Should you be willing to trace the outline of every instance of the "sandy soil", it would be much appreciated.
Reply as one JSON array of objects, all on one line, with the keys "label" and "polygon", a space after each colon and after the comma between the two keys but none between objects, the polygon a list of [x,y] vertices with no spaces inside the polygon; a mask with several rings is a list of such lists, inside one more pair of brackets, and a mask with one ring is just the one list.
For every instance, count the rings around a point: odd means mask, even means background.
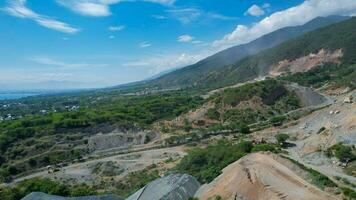
[{"label": "sandy soil", "polygon": [[337,199],[337,197],[331,196],[305,181],[295,173],[281,163],[277,161],[276,155],[268,153],[256,153],[246,156],[225,168],[222,174],[212,182],[210,184],[204,185],[200,188],[196,195],[201,200],[205,200],[218,195],[222,197],[222,199],[229,199],[268,200],[277,200],[281,199],[290,200],[326,200]]}]

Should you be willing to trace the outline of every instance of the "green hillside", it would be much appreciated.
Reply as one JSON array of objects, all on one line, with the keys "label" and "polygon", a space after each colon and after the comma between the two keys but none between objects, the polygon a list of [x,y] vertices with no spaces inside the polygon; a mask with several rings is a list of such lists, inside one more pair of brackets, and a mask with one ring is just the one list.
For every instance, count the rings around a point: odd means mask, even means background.
[{"label": "green hillside", "polygon": [[256,55],[248,57],[232,65],[228,66],[216,71],[212,72],[206,76],[202,77],[198,81],[200,87],[208,86],[209,87],[215,87],[233,84],[233,83],[242,82],[256,78],[256,77],[266,75],[272,65],[282,60],[292,60],[312,53],[316,53],[321,49],[333,50],[342,49],[344,54],[341,61],[341,65],[345,67],[352,65],[356,63],[356,18],[354,18],[313,31],[295,39],[286,42],[273,48],[264,51]]},{"label": "green hillside", "polygon": [[[312,53],[316,53],[322,48],[330,50],[342,49],[344,55],[342,59],[342,66],[356,63],[356,17],[353,18],[324,27],[315,30],[266,50],[254,55],[246,57],[233,64],[228,65],[224,65],[224,62],[220,62],[220,67],[216,62],[214,67],[206,65],[207,61],[213,59],[204,60],[196,64],[168,74],[160,78],[148,82],[142,87],[169,88],[182,87],[209,88],[211,89],[246,81],[265,75],[273,64],[285,59],[295,59]],[[199,65],[203,65],[204,62],[204,67]]]},{"label": "green hillside", "polygon": [[127,92],[130,91],[141,90],[144,88],[177,88],[188,87],[199,84],[203,78],[214,76],[215,71],[226,68],[225,66],[231,65],[250,55],[254,55],[262,51],[276,46],[284,42],[308,32],[335,23],[348,19],[350,17],[336,16],[329,16],[327,17],[318,17],[310,21],[303,25],[292,27],[287,27],[274,31],[246,44],[239,45],[226,49],[198,62],[198,63],[182,68],[151,79],[134,83],[122,85],[112,88],[114,89],[123,90]]}]

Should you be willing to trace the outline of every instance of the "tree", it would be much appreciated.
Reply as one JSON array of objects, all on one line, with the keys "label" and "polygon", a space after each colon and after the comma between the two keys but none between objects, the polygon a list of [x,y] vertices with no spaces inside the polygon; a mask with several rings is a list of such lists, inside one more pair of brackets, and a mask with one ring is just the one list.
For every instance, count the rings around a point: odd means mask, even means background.
[{"label": "tree", "polygon": [[274,126],[278,126],[282,125],[282,124],[286,119],[286,117],[284,116],[276,116],[272,118],[271,117],[270,121]]},{"label": "tree", "polygon": [[239,123],[234,123],[229,126],[230,129],[236,130],[241,133],[244,134],[248,134],[250,133],[250,129],[248,125],[246,123],[238,122]]},{"label": "tree", "polygon": [[333,150],[334,148],[334,153],[335,157],[336,157],[341,160],[344,159],[349,159],[351,161],[355,159],[356,159],[356,155],[354,155],[353,150],[351,147],[343,145],[344,144],[337,144],[332,147]]},{"label": "tree", "polygon": [[289,137],[289,135],[281,133],[279,135],[278,133],[275,137],[279,144],[284,144]]},{"label": "tree", "polygon": [[10,175],[15,175],[19,173],[18,169],[14,166],[9,166],[8,169],[8,173],[9,171]]},{"label": "tree", "polygon": [[250,129],[248,125],[244,123],[241,123],[239,129],[239,131],[243,134],[249,134],[250,133]]},{"label": "tree", "polygon": [[35,167],[37,165],[37,161],[35,159],[31,158],[29,160],[29,164],[31,167]]}]

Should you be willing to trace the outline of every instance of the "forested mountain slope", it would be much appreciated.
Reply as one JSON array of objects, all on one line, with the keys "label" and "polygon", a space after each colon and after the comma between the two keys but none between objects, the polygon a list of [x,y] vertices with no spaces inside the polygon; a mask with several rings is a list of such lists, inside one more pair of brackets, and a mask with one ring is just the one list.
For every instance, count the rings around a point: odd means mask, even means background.
[{"label": "forested mountain slope", "polygon": [[[193,65],[182,68],[162,76],[156,79],[146,82],[146,86],[150,87],[167,88],[175,88],[188,87],[193,85],[200,86],[206,82],[218,79],[216,74],[230,68],[226,67],[240,61],[248,56],[253,55],[269,48],[274,47],[284,42],[297,37],[307,32],[339,22],[347,19],[346,17],[336,16],[331,16],[329,17],[319,17],[301,26],[283,28],[263,36],[249,43],[233,47],[220,52]],[[247,73],[247,78],[250,76]],[[228,73],[229,69],[225,72]]]},{"label": "forested mountain slope", "polygon": [[[345,21],[322,28],[316,30],[299,37],[283,43],[273,48],[264,51],[256,55],[247,57],[236,63],[202,75],[199,79],[195,80],[194,85],[201,87],[207,87],[211,88],[215,87],[224,86],[253,79],[262,76],[270,75],[269,74],[272,69],[282,61],[290,61],[310,55],[312,57],[318,54],[323,50],[332,54],[337,51],[341,51],[340,58],[337,58],[331,67],[339,66],[343,66],[347,67],[352,66],[356,63],[356,19],[354,16],[353,18]],[[315,63],[314,67],[322,65],[330,64],[327,59],[325,64],[322,59],[320,63]]]}]

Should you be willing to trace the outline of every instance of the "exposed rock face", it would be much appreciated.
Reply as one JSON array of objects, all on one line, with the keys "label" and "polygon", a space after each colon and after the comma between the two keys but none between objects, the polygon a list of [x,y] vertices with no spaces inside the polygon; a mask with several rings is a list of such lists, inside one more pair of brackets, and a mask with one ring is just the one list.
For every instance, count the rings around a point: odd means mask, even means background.
[{"label": "exposed rock face", "polygon": [[316,54],[310,54],[300,58],[293,60],[283,60],[274,66],[272,68],[269,73],[269,75],[274,76],[278,76],[286,72],[295,73],[308,71],[315,67],[329,62],[332,63],[340,63],[340,59],[342,58],[343,54],[342,50],[340,49],[334,51],[324,50],[326,49],[322,49]]},{"label": "exposed rock face", "polygon": [[288,90],[295,92],[295,93],[301,101],[302,105],[306,107],[313,106],[317,106],[325,104],[332,103],[332,101],[326,97],[320,94],[312,89],[308,87],[304,87],[294,83],[286,85],[286,86]]},{"label": "exposed rock face", "polygon": [[129,200],[188,200],[191,196],[192,198],[200,186],[199,182],[193,177],[189,175],[185,174],[172,174],[165,177],[156,180],[150,183],[126,199]]},{"label": "exposed rock face", "polygon": [[106,150],[114,148],[121,148],[123,149],[128,148],[133,145],[137,145],[144,144],[149,141],[153,140],[154,138],[158,137],[158,134],[154,132],[150,131],[146,131],[124,132],[118,132],[114,131],[114,132],[107,134],[98,134],[89,138],[88,143],[88,147],[91,152],[99,150]]},{"label": "exposed rock face", "polygon": [[32,192],[32,193],[23,198],[22,200],[125,200],[122,198],[118,197],[114,195],[94,196],[76,197],[64,197],[52,195],[50,195],[40,192]]}]

